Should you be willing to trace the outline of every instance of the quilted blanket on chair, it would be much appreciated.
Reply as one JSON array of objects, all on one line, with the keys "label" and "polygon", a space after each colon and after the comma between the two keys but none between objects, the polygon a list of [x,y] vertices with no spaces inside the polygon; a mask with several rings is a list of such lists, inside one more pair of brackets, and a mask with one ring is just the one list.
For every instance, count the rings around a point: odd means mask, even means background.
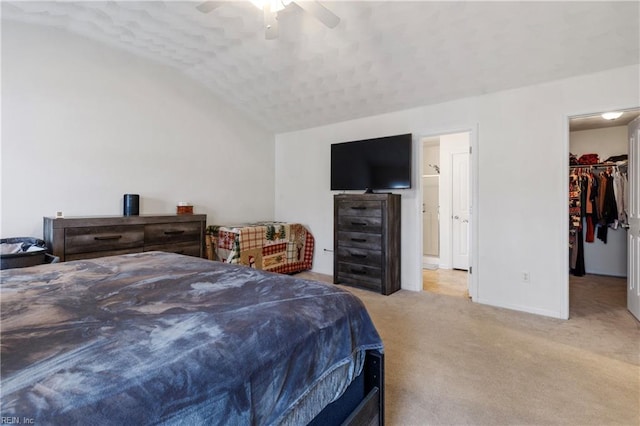
[{"label": "quilted blanket on chair", "polygon": [[209,228],[210,243],[213,249],[210,258],[228,263],[245,265],[257,269],[288,274],[311,269],[313,258],[314,240],[313,236],[303,225],[296,223],[272,222],[262,222],[249,224],[232,226],[214,226]]}]

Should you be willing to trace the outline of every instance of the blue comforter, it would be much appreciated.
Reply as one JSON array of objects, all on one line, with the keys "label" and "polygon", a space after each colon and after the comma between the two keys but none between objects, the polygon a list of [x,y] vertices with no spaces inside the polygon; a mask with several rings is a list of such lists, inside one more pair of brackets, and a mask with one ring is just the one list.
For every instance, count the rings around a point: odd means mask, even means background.
[{"label": "blue comforter", "polygon": [[360,299],[335,286],[176,254],[151,252],[3,271],[1,289],[1,415],[39,424],[220,424],[249,425],[306,423],[331,401],[337,398],[362,368],[365,349],[382,349],[382,343]]}]

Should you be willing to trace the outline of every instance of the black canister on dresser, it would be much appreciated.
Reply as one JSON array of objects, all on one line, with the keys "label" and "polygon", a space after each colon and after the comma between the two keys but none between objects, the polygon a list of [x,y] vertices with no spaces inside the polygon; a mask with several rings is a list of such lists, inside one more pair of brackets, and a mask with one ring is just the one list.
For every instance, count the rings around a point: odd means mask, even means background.
[{"label": "black canister on dresser", "polygon": [[400,289],[401,247],[401,222],[400,195],[387,193],[383,194],[339,194],[334,196],[334,284],[344,284],[369,289],[388,295]]},{"label": "black canister on dresser", "polygon": [[138,194],[124,194],[123,199],[123,216],[135,216],[139,215],[139,210],[140,198]]}]

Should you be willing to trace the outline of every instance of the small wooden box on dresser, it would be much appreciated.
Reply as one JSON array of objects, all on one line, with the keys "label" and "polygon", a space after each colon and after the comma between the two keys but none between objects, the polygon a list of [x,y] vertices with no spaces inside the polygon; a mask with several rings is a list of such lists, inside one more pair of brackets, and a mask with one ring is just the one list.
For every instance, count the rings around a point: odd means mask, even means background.
[{"label": "small wooden box on dresser", "polygon": [[199,257],[204,257],[204,238],[206,223],[206,215],[193,214],[191,215],[153,215],[131,216],[58,218],[44,217],[43,232],[45,241],[50,252],[62,261],[66,261],[156,250],[177,253]]},{"label": "small wooden box on dresser", "polygon": [[377,194],[342,194],[334,195],[334,271],[333,282],[370,289],[388,295],[400,289],[401,248],[400,243],[401,222],[399,194]]}]

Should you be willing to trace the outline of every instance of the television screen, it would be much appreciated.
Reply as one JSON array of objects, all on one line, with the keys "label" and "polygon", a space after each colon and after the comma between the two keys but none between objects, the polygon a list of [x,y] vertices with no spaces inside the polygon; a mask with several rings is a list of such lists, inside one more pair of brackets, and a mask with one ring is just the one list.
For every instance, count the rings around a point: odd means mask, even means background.
[{"label": "television screen", "polygon": [[331,190],[367,190],[400,189],[411,188],[412,138],[411,133],[393,136],[331,144]]}]

